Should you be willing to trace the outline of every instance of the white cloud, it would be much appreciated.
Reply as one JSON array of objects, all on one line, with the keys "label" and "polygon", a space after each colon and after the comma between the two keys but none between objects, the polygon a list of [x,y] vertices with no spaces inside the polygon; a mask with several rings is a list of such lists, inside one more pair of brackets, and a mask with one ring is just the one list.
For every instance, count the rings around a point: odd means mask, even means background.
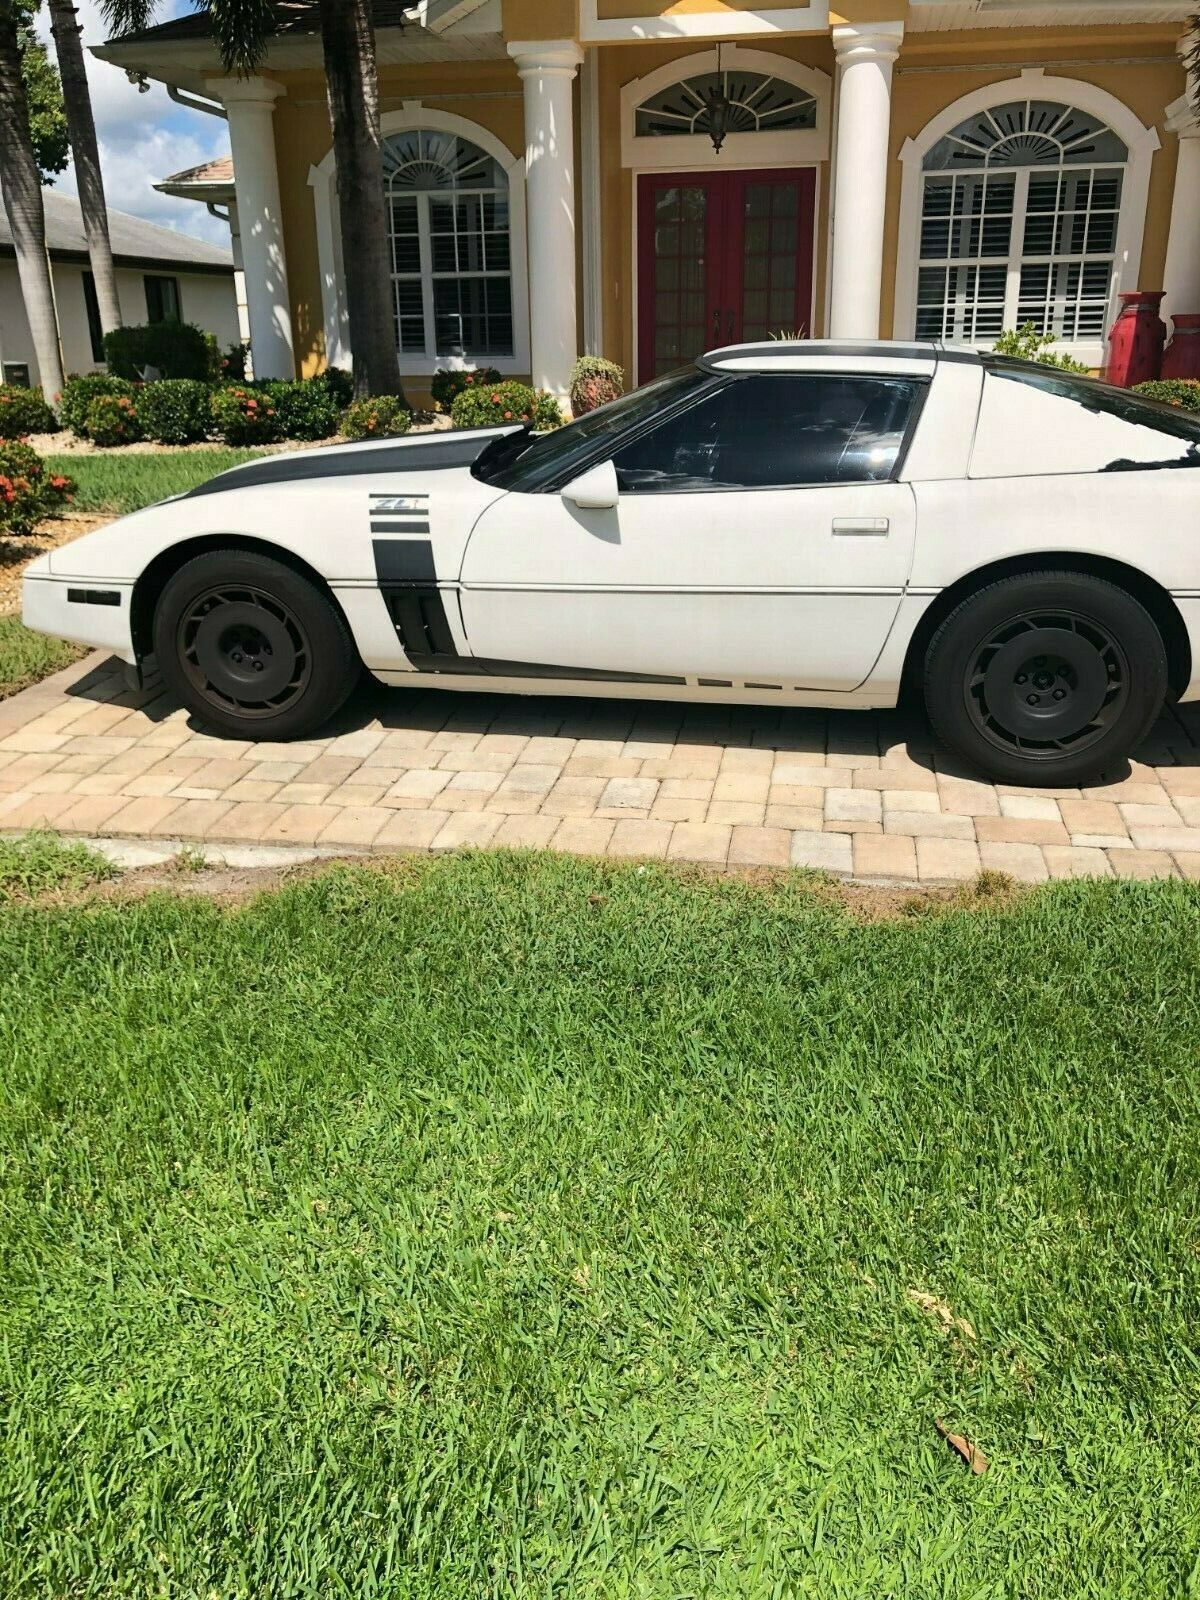
[{"label": "white cloud", "polygon": [[[229,239],[227,224],[211,216],[202,204],[157,193],[152,184],[176,172],[229,152],[228,129],[223,119],[184,109],[170,100],[163,85],[153,83],[148,92],[141,93],[120,68],[96,60],[87,50],[107,37],[98,0],[76,0],[83,36],[106,195],[108,206],[228,247]],[[192,9],[177,1],[160,7],[159,21]],[[56,186],[74,194],[76,186],[72,167],[56,179]],[[49,18],[43,8],[38,19],[39,31],[49,40]]]}]

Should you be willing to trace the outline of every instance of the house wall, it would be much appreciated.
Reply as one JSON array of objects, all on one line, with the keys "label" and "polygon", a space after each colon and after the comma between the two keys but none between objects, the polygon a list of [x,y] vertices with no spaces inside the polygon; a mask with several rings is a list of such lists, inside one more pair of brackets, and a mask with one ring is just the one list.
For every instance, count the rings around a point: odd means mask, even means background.
[{"label": "house wall", "polygon": [[[1157,288],[1163,273],[1178,140],[1164,131],[1164,108],[1184,91],[1184,74],[1175,52],[1177,29],[1173,24],[1117,28],[1030,28],[906,34],[894,74],[880,330],[887,336],[906,320],[906,307],[897,323],[896,280],[902,185],[901,147],[943,109],[974,89],[1017,77],[1028,66],[1104,88],[1161,135],[1161,148],[1153,156],[1139,284]],[[714,38],[611,45],[598,47],[600,267],[604,354],[635,372],[635,174],[621,164],[621,87],[662,65],[711,48]],[[322,76],[313,72],[279,75],[287,93],[277,101],[274,124],[298,372],[313,374],[325,364],[325,332],[311,172],[327,155],[332,143]],[[385,113],[414,101],[470,120],[490,132],[516,157],[524,151],[522,86],[512,61],[501,60],[380,68],[381,107]],[[598,0],[600,18],[779,8],[781,0]],[[829,33],[744,39],[749,47],[787,57],[836,77],[834,46]],[[830,162],[819,162],[813,333],[824,334],[829,238]],[[548,0],[504,0],[504,23],[508,38],[551,36]],[[896,0],[837,0],[831,20],[866,21],[908,13]],[[419,402],[427,396],[428,379],[404,373],[407,387]],[[578,271],[582,269],[585,218],[580,211]],[[581,122],[576,80],[577,148]]]},{"label": "house wall", "polygon": [[[232,274],[191,274],[166,265],[161,269],[162,275],[175,277],[179,284],[182,318],[215,335],[222,348],[239,339],[237,311]],[[104,364],[93,361],[83,288],[83,266],[73,263],[56,262],[53,267],[53,280],[65,363],[68,374],[102,370]],[[0,361],[28,363],[33,383],[39,381],[34,350],[14,260],[0,261]],[[123,319],[130,325],[147,322],[143,269],[117,267],[117,286]]]}]

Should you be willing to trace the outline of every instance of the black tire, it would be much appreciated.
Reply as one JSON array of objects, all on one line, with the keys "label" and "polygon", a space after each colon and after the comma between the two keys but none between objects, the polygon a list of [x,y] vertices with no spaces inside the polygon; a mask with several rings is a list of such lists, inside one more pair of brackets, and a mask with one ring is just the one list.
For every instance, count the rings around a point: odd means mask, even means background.
[{"label": "black tire", "polygon": [[168,581],[159,599],[154,616],[154,651],[164,680],[183,703],[210,727],[244,738],[282,741],[307,736],[327,722],[348,698],[362,672],[354,642],[341,612],[319,588],[283,563],[252,551],[207,552],[190,560]]},{"label": "black tire", "polygon": [[924,673],[924,698],[932,728],[953,751],[994,780],[1023,785],[1071,786],[1119,766],[1145,736],[1163,705],[1169,682],[1165,643],[1154,621],[1139,602],[1113,582],[1063,570],[1000,579],[965,599],[943,621],[928,644]]}]

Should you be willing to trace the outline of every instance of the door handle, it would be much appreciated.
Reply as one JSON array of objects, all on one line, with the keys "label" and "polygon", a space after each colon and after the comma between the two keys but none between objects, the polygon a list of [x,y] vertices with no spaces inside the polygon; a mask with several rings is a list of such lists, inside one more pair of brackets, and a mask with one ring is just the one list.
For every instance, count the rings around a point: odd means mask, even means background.
[{"label": "door handle", "polygon": [[721,314],[719,308],[713,310],[713,328],[712,332],[713,342],[713,347],[716,348],[720,343],[720,320]]},{"label": "door handle", "polygon": [[889,531],[890,522],[887,517],[861,518],[837,517],[832,520],[832,531],[835,536],[850,537],[886,537]]},{"label": "door handle", "polygon": [[727,311],[727,324],[726,337],[727,343],[732,344],[734,336],[734,310],[730,307]]}]

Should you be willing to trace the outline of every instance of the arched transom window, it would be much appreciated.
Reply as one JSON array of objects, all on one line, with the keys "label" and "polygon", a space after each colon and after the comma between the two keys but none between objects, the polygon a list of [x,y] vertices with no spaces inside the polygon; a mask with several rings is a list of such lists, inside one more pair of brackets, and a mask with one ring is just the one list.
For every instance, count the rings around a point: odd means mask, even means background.
[{"label": "arched transom window", "polygon": [[933,144],[923,159],[922,206],[915,331],[918,337],[974,342],[992,341],[1003,329],[1032,322],[1037,330],[1070,341],[1102,338],[1108,321],[1116,276],[1116,247],[1128,148],[1105,123],[1066,104],[1030,98],[978,111]]},{"label": "arched transom window", "polygon": [[816,128],[817,100],[803,89],[775,77],[758,72],[724,69],[681,80],[653,95],[636,108],[635,132],[638,137],[711,134],[710,109],[713,97],[723,93],[730,102],[724,125],[727,133],[752,133]]},{"label": "arched transom window", "polygon": [[508,178],[495,158],[456,133],[414,128],[391,136],[383,143],[383,177],[389,216],[392,280],[399,351],[434,359],[445,356],[502,356],[514,353]]}]

